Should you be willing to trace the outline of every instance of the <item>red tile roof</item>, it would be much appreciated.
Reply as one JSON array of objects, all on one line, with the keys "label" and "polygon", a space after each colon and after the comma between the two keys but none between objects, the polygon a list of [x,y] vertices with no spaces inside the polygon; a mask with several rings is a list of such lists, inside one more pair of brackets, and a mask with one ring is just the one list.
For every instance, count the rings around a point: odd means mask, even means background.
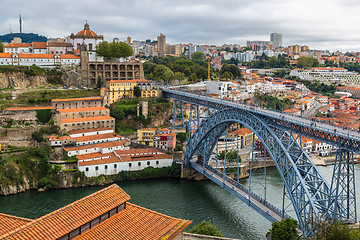
[{"label": "red tile roof", "polygon": [[98,116],[94,117],[79,118],[71,119],[61,119],[61,123],[69,123],[82,122],[95,121],[110,120],[114,120],[114,118],[109,116]]},{"label": "red tile roof", "polygon": [[109,108],[103,107],[88,107],[84,108],[79,108],[63,109],[56,109],[57,111],[61,113],[75,112],[79,112],[96,111],[109,110]]},{"label": "red tile roof", "polygon": [[124,83],[139,82],[149,82],[148,80],[142,79],[133,79],[131,80],[111,80],[106,82],[109,83]]},{"label": "red tile roof", "polygon": [[5,234],[10,232],[34,220],[19,217],[8,215],[0,213],[0,237]]},{"label": "red tile roof", "polygon": [[33,107],[12,107],[6,108],[3,110],[12,111],[33,111],[38,110],[51,109],[55,109],[54,107],[48,106],[35,106]]},{"label": "red tile roof", "polygon": [[32,42],[32,45],[33,49],[46,49],[47,47],[47,42]]},{"label": "red tile roof", "polygon": [[120,140],[122,141],[117,141],[102,143],[88,145],[73,147],[62,148],[66,151],[76,151],[88,149],[97,148],[106,148],[118,146],[123,146],[126,141],[127,143],[127,140]]},{"label": "red tile roof", "polygon": [[120,137],[115,133],[107,133],[105,134],[100,134],[85,136],[79,137],[75,137],[77,143],[80,142],[91,141],[96,140],[107,139],[116,137]]},{"label": "red tile roof", "polygon": [[4,48],[20,48],[29,47],[32,45],[29,43],[10,43],[6,45],[5,44]]},{"label": "red tile roof", "polygon": [[97,97],[92,97],[76,98],[60,99],[52,99],[51,102],[57,102],[70,101],[74,101],[89,100],[100,100],[103,98],[100,96],[95,96]]},{"label": "red tile roof", "polygon": [[115,184],[110,186],[92,194],[68,205],[48,214],[26,224],[14,231],[2,236],[2,238],[9,239],[30,239],[34,240],[57,239],[61,237],[109,211],[122,204],[130,199],[129,195],[125,193],[122,189]]},{"label": "red tile roof", "polygon": [[75,238],[75,240],[86,240],[88,239],[95,240],[99,239],[104,240],[114,240],[112,239],[124,240],[147,239],[147,240],[164,239],[173,239],[187,227],[191,224],[192,221],[184,220],[167,216],[163,214],[141,207],[131,203],[127,203],[125,209],[81,235]]}]

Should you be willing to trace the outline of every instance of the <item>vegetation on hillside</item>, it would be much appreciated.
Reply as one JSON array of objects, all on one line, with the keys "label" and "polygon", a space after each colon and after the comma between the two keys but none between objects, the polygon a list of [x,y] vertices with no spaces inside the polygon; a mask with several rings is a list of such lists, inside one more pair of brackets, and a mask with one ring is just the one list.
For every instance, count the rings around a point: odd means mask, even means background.
[{"label": "vegetation on hillside", "polygon": [[96,89],[78,90],[72,89],[74,90],[45,90],[31,91],[23,93],[16,98],[18,99],[12,99],[10,93],[4,94],[0,94],[0,98],[5,98],[4,100],[0,100],[0,106],[4,107],[21,106],[33,106],[38,105],[45,102],[47,106],[51,99],[58,98],[62,99],[65,98],[87,97],[92,96],[98,96],[100,91]]},{"label": "vegetation on hillside", "polygon": [[9,43],[16,37],[17,37],[21,38],[23,43],[40,42],[46,42],[47,40],[48,39],[44,36],[33,33],[10,33],[8,34],[7,34],[0,36],[0,41]]},{"label": "vegetation on hillside", "polygon": [[203,220],[200,224],[196,225],[191,229],[190,228],[189,233],[191,233],[203,235],[213,236],[220,237],[224,237],[224,235],[220,232],[217,229],[217,227],[208,222],[204,221]]},{"label": "vegetation on hillside", "polygon": [[328,85],[328,84],[311,81],[306,80],[296,79],[296,81],[302,83],[310,90],[321,94],[327,96],[333,96],[337,89],[337,85],[333,84]]},{"label": "vegetation on hillside", "polygon": [[[248,66],[252,68],[286,68],[290,66],[290,65],[286,58],[286,55],[278,55],[278,57],[275,56],[271,57],[266,56],[268,55],[263,54],[254,61],[246,63],[242,63],[242,65]],[[240,62],[234,59],[232,61],[231,59],[228,61],[223,62],[226,63],[233,63],[237,64],[240,63]]]},{"label": "vegetation on hillside", "polygon": [[259,94],[260,93],[255,93],[255,100],[261,105],[267,108],[271,108],[272,109],[281,111],[284,109],[291,107],[293,103],[288,99],[284,99],[282,100],[272,96]]}]

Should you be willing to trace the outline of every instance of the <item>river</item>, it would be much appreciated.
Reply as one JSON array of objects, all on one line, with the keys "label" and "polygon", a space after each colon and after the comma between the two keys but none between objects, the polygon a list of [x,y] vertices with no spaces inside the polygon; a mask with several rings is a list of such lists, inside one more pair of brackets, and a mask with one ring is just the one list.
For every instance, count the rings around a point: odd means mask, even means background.
[{"label": "river", "polygon": [[[171,179],[156,179],[152,180],[121,182],[117,184],[131,196],[130,202],[171,216],[186,219],[193,220],[194,224],[197,224],[204,220],[212,223],[227,237],[231,237],[244,240],[263,239],[271,224],[260,215],[229,193],[210,181],[204,181],[198,182],[189,180]],[[15,195],[0,197],[0,212],[28,218],[36,218],[48,213],[103,188],[104,187],[89,187],[83,188],[54,190],[40,193],[34,191],[30,191]],[[281,208],[283,183],[275,168],[268,169],[267,180],[267,197],[270,202]],[[319,167],[324,176],[330,183],[333,166]],[[356,165],[356,175],[360,176],[360,165]],[[360,182],[358,177],[356,181],[358,187]],[[248,180],[242,180],[245,185]],[[357,195],[359,200],[360,195],[358,190]]]}]

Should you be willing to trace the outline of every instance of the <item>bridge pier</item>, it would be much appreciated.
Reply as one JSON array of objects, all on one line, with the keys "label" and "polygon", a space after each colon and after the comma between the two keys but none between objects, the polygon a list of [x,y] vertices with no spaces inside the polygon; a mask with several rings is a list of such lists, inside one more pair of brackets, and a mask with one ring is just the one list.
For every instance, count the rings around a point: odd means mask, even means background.
[{"label": "bridge pier", "polygon": [[337,152],[335,162],[332,179],[331,186],[331,195],[333,199],[330,202],[329,210],[332,215],[328,217],[334,220],[343,221],[352,221],[357,222],[356,204],[355,185],[354,165],[353,158],[353,152],[348,151],[340,148]]}]

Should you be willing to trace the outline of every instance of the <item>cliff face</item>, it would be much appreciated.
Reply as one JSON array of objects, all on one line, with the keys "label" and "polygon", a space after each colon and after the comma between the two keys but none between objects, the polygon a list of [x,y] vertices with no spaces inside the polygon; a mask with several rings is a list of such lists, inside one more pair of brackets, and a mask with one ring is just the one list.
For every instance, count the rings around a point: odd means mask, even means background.
[{"label": "cliff face", "polygon": [[5,88],[25,88],[30,86],[31,87],[37,87],[47,83],[47,77],[45,76],[29,76],[22,72],[8,72],[6,73],[0,73],[0,89]]}]

